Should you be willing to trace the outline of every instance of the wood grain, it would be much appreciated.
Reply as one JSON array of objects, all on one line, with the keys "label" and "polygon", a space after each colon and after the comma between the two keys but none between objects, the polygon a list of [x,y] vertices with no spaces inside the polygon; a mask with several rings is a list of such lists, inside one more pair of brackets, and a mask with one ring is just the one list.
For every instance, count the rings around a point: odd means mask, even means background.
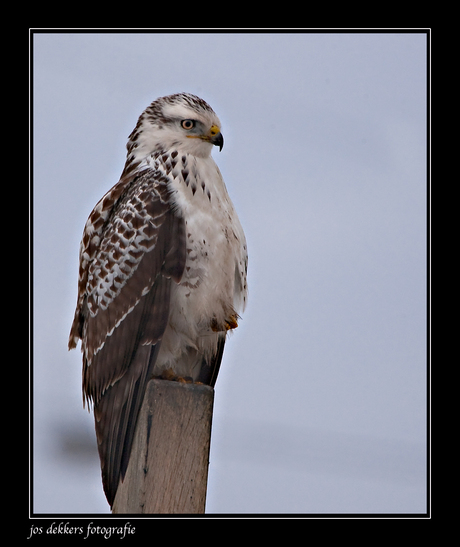
[{"label": "wood grain", "polygon": [[160,513],[179,514],[204,513],[205,508],[214,392],[210,386],[154,379],[149,381],[143,403],[139,415],[130,460],[124,480],[120,482],[111,513],[148,514]]}]

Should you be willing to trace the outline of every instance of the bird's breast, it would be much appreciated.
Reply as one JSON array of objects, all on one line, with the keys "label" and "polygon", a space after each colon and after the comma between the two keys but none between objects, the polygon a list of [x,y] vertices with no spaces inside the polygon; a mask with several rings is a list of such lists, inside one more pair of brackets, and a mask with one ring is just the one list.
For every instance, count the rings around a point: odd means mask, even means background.
[{"label": "bird's breast", "polygon": [[188,322],[201,325],[204,329],[208,329],[214,319],[222,323],[234,309],[235,277],[235,266],[241,253],[242,240],[245,236],[237,233],[242,230],[218,168],[211,158],[181,157],[183,168],[172,182],[174,204],[178,213],[184,218],[186,238],[186,263],[184,272],[175,296],[179,309]]}]

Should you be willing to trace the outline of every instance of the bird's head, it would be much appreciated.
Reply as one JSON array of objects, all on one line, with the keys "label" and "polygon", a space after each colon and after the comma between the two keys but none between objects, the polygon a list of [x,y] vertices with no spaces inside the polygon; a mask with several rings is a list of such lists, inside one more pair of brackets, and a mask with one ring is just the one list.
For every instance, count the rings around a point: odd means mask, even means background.
[{"label": "bird's head", "polygon": [[157,151],[175,149],[182,153],[191,154],[200,157],[208,157],[214,145],[222,149],[223,145],[223,139],[220,121],[212,109],[205,101],[194,95],[186,93],[180,93],[160,98],[151,103],[141,115],[135,128],[129,137],[127,146],[128,152],[128,159],[138,161]]}]

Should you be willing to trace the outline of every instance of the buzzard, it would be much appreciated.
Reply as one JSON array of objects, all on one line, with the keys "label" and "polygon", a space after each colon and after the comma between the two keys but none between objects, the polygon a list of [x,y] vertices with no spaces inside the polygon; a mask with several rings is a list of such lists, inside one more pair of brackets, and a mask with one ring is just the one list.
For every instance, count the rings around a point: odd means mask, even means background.
[{"label": "buzzard", "polygon": [[128,139],[126,162],[119,182],[96,204],[86,223],[81,241],[77,304],[69,340],[69,349],[75,348],[80,338],[83,357],[83,404],[93,405],[104,489],[108,502],[112,506],[120,479],[124,478],[128,464],[136,423],[148,380],[152,377],[199,382],[214,386],[222,358],[227,333],[238,326],[239,313],[244,309],[247,296],[247,250],[245,236],[219,170],[211,155],[212,146],[224,147],[220,121],[210,106],[199,97],[184,92],[157,99],[145,109]]}]

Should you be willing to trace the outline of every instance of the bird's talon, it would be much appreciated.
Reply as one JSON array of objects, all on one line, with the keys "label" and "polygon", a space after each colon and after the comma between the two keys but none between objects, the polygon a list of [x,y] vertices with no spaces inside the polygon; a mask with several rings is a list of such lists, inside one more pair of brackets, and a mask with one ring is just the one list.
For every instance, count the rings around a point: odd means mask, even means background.
[{"label": "bird's talon", "polygon": [[231,316],[230,317],[230,318],[225,321],[225,327],[227,331],[238,327],[238,323],[237,320],[238,316],[235,314]]}]

